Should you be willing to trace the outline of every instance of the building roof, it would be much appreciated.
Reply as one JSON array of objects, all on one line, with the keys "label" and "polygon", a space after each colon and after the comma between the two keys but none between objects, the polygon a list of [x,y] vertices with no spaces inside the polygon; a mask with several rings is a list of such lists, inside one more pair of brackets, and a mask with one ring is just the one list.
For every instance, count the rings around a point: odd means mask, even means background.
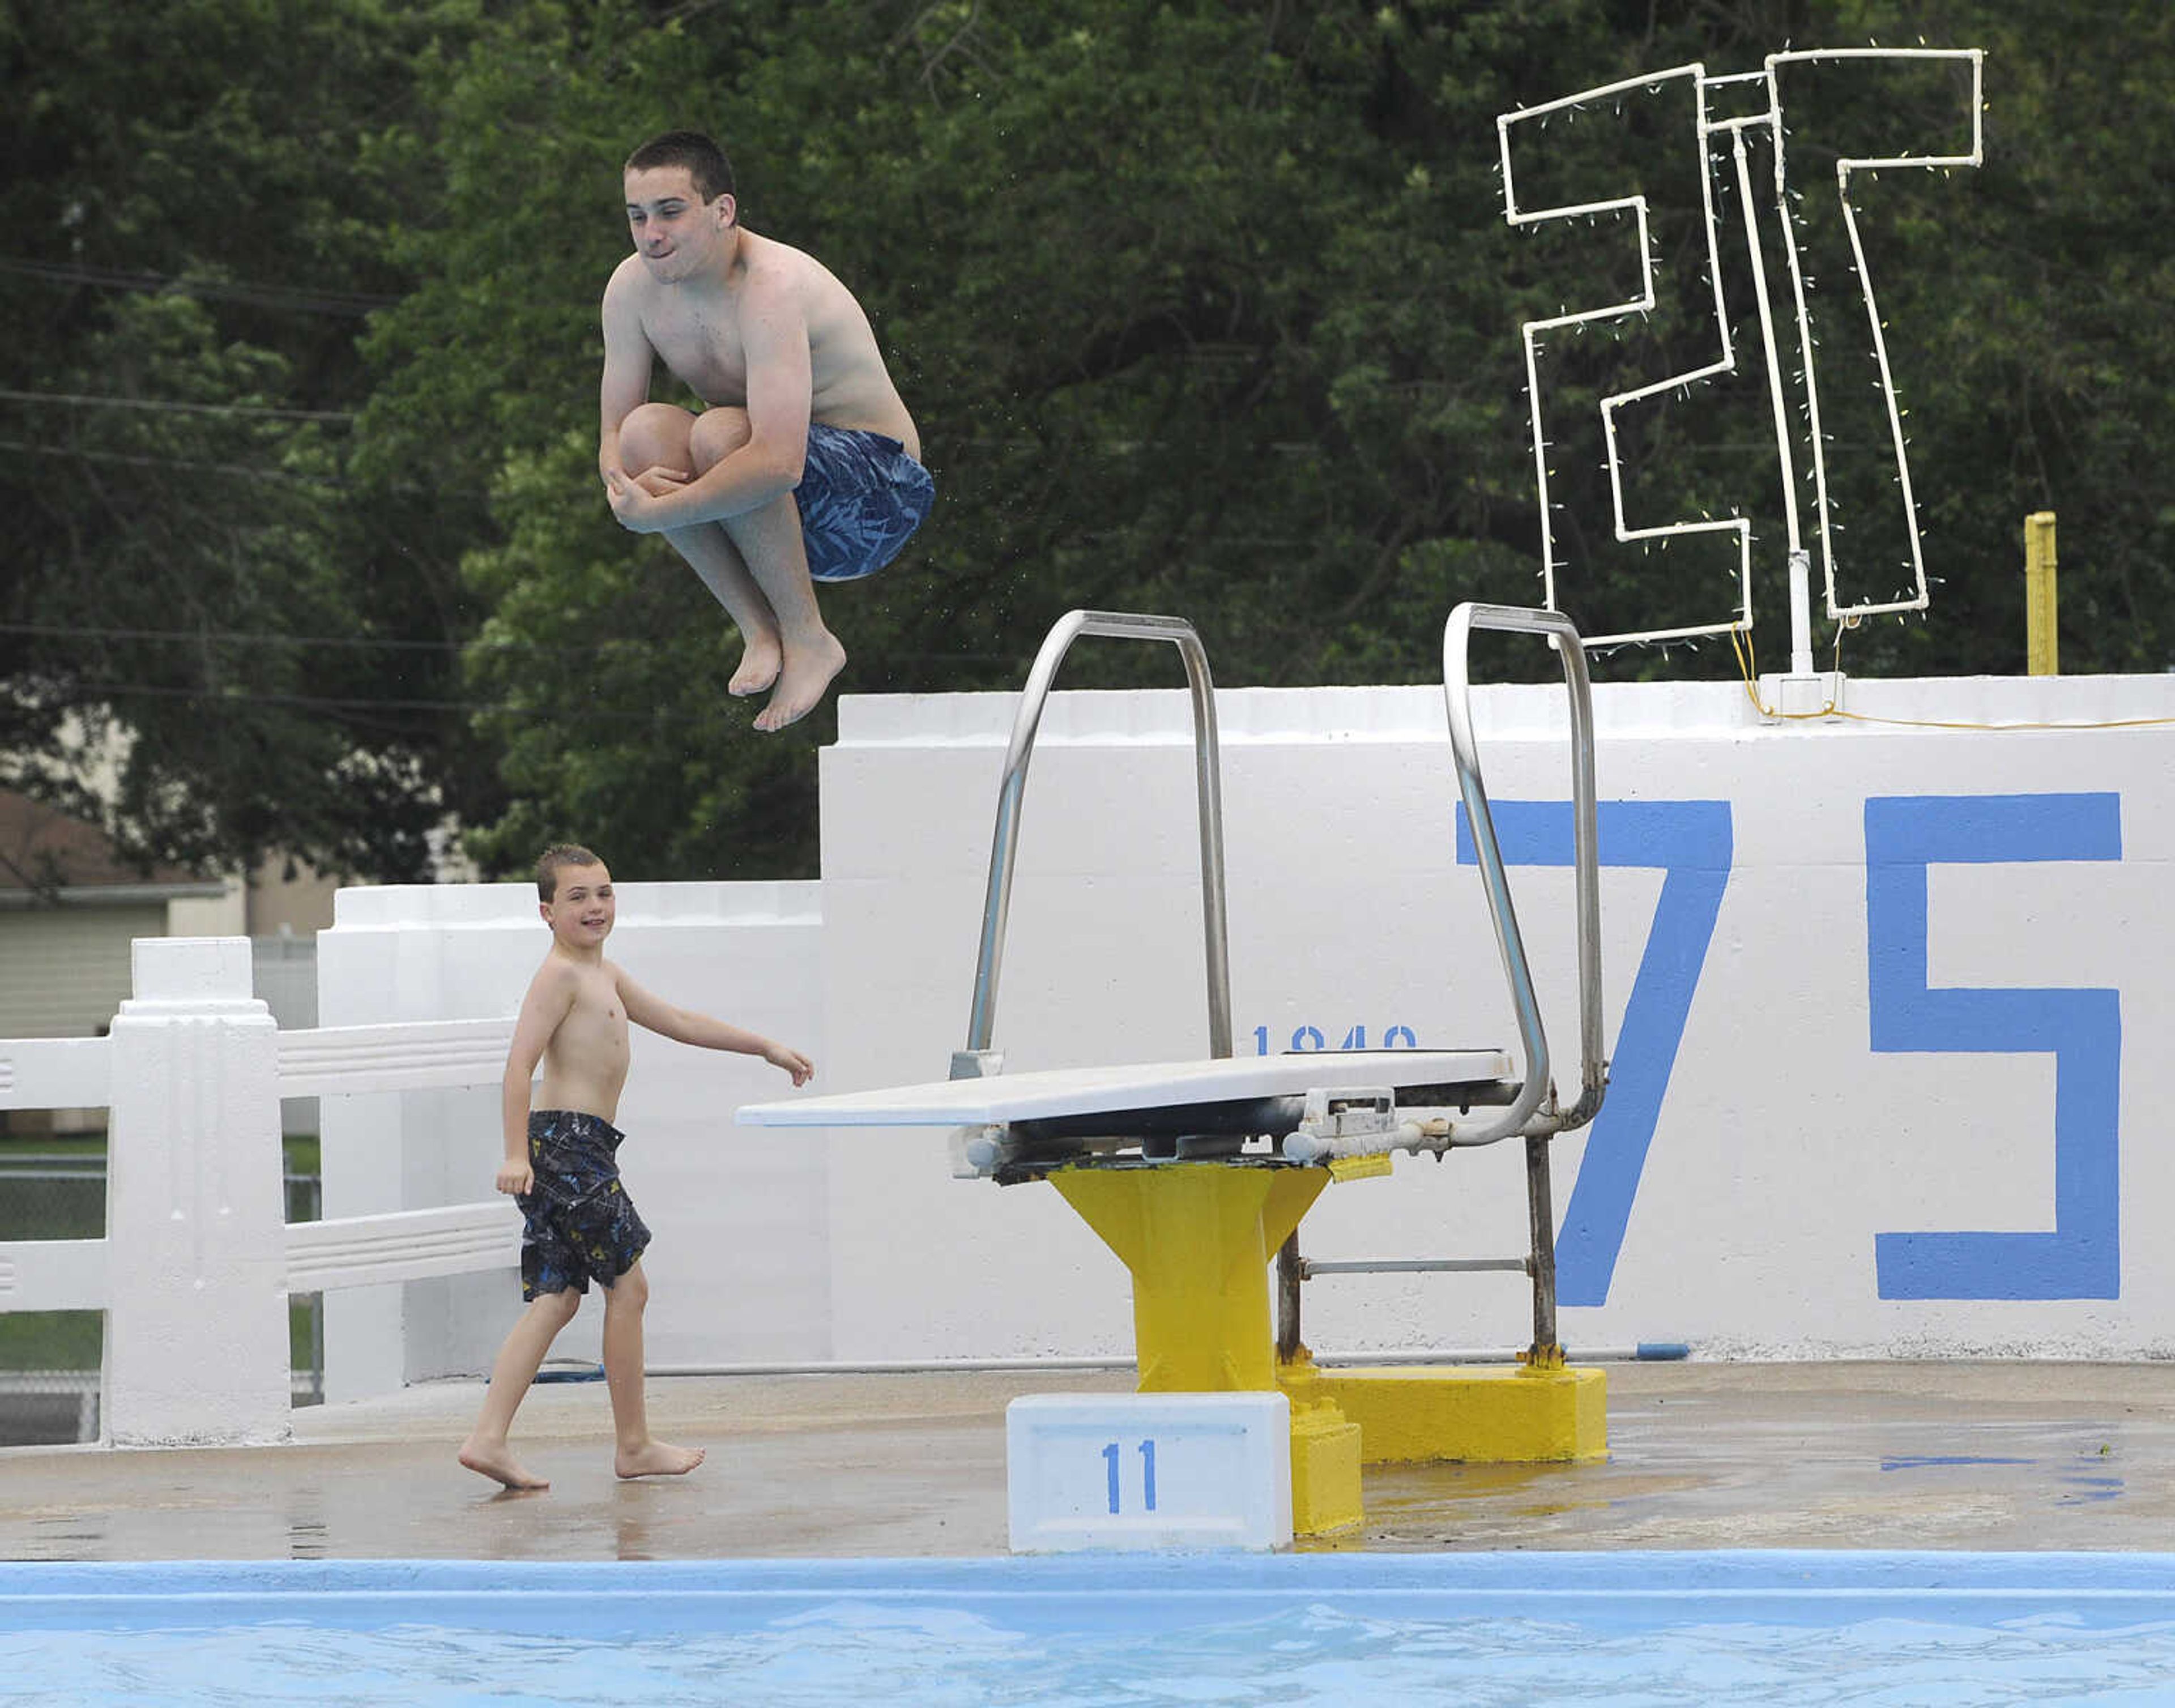
[{"label": "building roof", "polygon": [[220,879],[186,867],[164,864],[144,868],[130,860],[101,828],[14,791],[0,789],[0,900],[110,901],[158,899],[177,894],[214,893],[222,887]]}]

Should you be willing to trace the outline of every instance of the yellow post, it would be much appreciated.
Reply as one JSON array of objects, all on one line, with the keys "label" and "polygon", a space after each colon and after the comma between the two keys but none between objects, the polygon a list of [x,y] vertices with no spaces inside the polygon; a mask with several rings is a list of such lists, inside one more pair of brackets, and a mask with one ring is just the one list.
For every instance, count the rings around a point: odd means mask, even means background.
[{"label": "yellow post", "polygon": [[2031,675],[2058,675],[2056,515],[2049,511],[2028,515],[2026,523],[2027,671]]},{"label": "yellow post", "polygon": [[1234,1167],[1216,1163],[1183,1163],[1141,1168],[1066,1168],[1051,1174],[1050,1181],[1125,1265],[1132,1277],[1140,1391],[1268,1391],[1277,1388],[1266,1265],[1332,1178],[1326,1169]]}]

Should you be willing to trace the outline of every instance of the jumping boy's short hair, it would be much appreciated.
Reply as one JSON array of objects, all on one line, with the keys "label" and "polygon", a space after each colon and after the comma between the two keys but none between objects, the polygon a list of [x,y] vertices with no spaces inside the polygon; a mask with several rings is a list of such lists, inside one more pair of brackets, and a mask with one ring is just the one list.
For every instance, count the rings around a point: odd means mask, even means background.
[{"label": "jumping boy's short hair", "polygon": [[722,147],[706,133],[685,129],[663,133],[639,146],[626,160],[623,170],[629,172],[680,165],[689,171],[699,196],[706,204],[723,194],[735,193],[733,168]]},{"label": "jumping boy's short hair", "polygon": [[572,843],[551,845],[540,856],[536,867],[536,877],[540,902],[549,903],[555,899],[558,871],[563,868],[604,865],[599,858],[584,847]]}]

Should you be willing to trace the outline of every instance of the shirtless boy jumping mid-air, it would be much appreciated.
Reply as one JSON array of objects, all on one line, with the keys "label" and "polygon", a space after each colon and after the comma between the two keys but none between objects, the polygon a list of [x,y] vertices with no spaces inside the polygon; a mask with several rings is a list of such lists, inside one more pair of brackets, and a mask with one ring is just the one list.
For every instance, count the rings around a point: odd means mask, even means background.
[{"label": "shirtless boy jumping mid-air", "polygon": [[[504,1158],[495,1186],[515,1196],[524,1213],[521,1262],[525,1310],[497,1353],[480,1416],[458,1453],[459,1463],[514,1490],[549,1487],[513,1458],[507,1438],[515,1414],[556,1334],[573,1319],[593,1276],[605,1291],[603,1359],[616,1430],[615,1471],[621,1478],[686,1473],[703,1460],[703,1452],[654,1440],[646,1423],[643,1318],[648,1287],[639,1261],[651,1235],[621,1186],[615,1155],[622,1136],[612,1124],[629,1065],[629,1022],[681,1043],[760,1056],[805,1085],[813,1065],[799,1052],[741,1028],[670,1006],[644,990],[601,953],[616,914],[610,873],[593,853],[563,844],[546,850],[537,865],[540,914],[552,932],[552,946],[529,988],[515,1026],[503,1081]],[[541,1060],[540,1108],[530,1109],[530,1084]]]},{"label": "shirtless boy jumping mid-air", "polygon": [[[741,226],[728,158],[708,136],[677,130],[651,139],[629,156],[624,171],[626,214],[636,248],[615,270],[604,294],[599,467],[616,517],[631,532],[661,532],[729,612],[743,635],[744,655],[728,686],[736,697],[772,692],[754,727],[780,729],[816,708],[847,656],[818,611],[812,583],[857,580],[888,564],[926,515],[934,495],[916,428],[889,376],[865,314],[846,287],[814,258]],[[648,399],[655,359],[709,405],[698,414]]]}]

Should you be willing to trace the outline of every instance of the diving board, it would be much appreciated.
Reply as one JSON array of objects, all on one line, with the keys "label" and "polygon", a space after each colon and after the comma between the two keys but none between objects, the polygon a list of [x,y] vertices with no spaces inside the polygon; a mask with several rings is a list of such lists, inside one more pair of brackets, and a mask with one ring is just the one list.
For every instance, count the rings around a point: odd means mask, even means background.
[{"label": "diving board", "polygon": [[1025,1121],[1110,1115],[1113,1131],[1123,1131],[1125,1115],[1264,1098],[1304,1098],[1309,1093],[1462,1087],[1480,1094],[1511,1075],[1511,1060],[1503,1050],[1321,1051],[1169,1062],[1052,1069],[775,1101],[744,1106],[737,1113],[741,1122],[761,1126],[914,1126],[1004,1125]]}]

